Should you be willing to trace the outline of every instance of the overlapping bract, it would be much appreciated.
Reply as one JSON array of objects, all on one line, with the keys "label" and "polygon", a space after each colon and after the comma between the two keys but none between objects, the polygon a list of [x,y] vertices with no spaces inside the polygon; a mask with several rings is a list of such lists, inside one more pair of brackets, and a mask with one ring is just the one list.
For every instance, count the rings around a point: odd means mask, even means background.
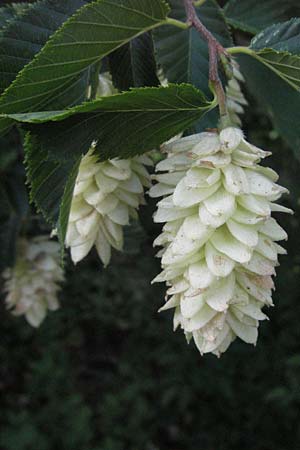
[{"label": "overlapping bract", "polygon": [[168,157],[157,165],[157,171],[163,173],[153,176],[158,183],[149,192],[154,197],[163,196],[154,217],[155,222],[166,222],[160,235],[153,244],[163,247],[160,253],[163,271],[154,281],[159,282],[165,281],[169,287],[167,291],[167,302],[161,309],[175,308],[174,329],[180,325],[189,341],[192,337],[201,353],[212,352],[220,356],[237,336],[246,342],[255,344],[257,340],[257,329],[260,320],[266,319],[262,307],[272,305],[271,293],[274,286],[271,276],[275,274],[275,268],[278,264],[278,255],[286,251],[275,242],[287,238],[286,233],[271,216],[272,211],[292,212],[286,208],[275,203],[286,190],[275,183],[279,177],[273,170],[258,165],[261,159],[270,154],[246,142],[240,129],[229,127],[219,133],[207,132],[182,138],[165,146]]},{"label": "overlapping bract", "polygon": [[243,76],[240,71],[238,65],[233,61],[233,76],[228,82],[226,89],[226,102],[228,114],[230,121],[231,125],[236,126],[241,126],[241,120],[239,116],[244,113],[244,108],[248,103],[244,96],[240,86],[240,83],[245,81]]},{"label": "overlapping bract", "polygon": [[106,267],[111,259],[111,247],[122,251],[123,243],[123,227],[129,224],[130,217],[136,219],[138,206],[144,203],[143,186],[150,187],[150,177],[145,165],[151,164],[151,160],[146,156],[136,157],[128,160],[116,159],[100,162],[94,153],[94,145],[82,159],[75,186],[66,238],[66,246],[71,248],[71,257],[74,263],[80,262],[90,251],[95,244],[99,257]]},{"label": "overlapping bract", "polygon": [[44,319],[48,310],[56,310],[59,306],[57,295],[60,288],[60,284],[64,278],[63,271],[60,265],[60,248],[58,242],[49,241],[48,236],[40,236],[28,241],[22,238],[18,243],[18,253],[15,267],[6,269],[3,275],[5,280],[4,291],[7,293],[6,300],[7,307],[12,310],[13,315],[24,315],[29,323],[34,327],[38,327]]}]

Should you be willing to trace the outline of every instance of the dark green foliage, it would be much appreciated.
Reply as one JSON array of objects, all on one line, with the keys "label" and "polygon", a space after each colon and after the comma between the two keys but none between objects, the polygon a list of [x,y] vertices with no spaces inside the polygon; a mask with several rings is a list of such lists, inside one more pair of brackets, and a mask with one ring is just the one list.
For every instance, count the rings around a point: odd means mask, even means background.
[{"label": "dark green foliage", "polygon": [[226,5],[225,12],[226,18],[233,27],[255,34],[260,31],[276,22],[282,22],[292,17],[300,16],[300,6],[298,0],[265,0],[261,1],[255,0],[229,0]]},{"label": "dark green foliage", "polygon": [[300,156],[300,136],[299,132],[300,116],[300,93],[297,92],[269,69],[251,58],[243,55],[238,58],[248,87],[259,103],[262,109],[270,116],[275,128],[288,143],[298,159]]},{"label": "dark green foliage", "polygon": [[300,19],[292,19],[290,21],[272,26],[263,31],[252,40],[250,46],[251,49],[255,50],[256,58],[276,73],[277,76],[281,78],[297,90],[300,91],[300,39]]},{"label": "dark green foliage", "polygon": [[283,52],[288,52],[299,56],[300,50],[300,18],[295,18],[280,24],[276,24],[269,27],[257,35],[251,42],[251,48],[259,50],[265,48],[271,48]]},{"label": "dark green foliage", "polygon": [[12,131],[5,139],[0,137],[0,268],[1,272],[7,265],[13,264],[15,256],[15,248],[16,238],[20,230],[22,222],[28,211],[28,203],[27,194],[25,186],[25,173],[21,159],[23,150],[18,133]]},{"label": "dark green foliage", "polygon": [[160,85],[156,72],[157,70],[154,55],[152,36],[149,31],[134,39],[114,52],[109,57],[109,65],[114,86],[121,91],[127,90],[132,87],[156,86]]},{"label": "dark green foliage", "polygon": [[[34,57],[40,51],[47,41],[62,24],[79,8],[88,3],[86,0],[67,0],[63,2],[59,0],[43,0],[30,5],[30,4],[25,7],[19,4],[13,7],[9,6],[4,9],[11,12],[12,17],[0,35],[0,92],[2,93],[15,79],[17,75]],[[88,77],[87,71],[76,77],[68,89],[66,85],[61,92],[56,92],[55,99],[55,107],[58,108],[79,103],[86,99],[86,93]],[[1,120],[1,128],[3,132],[10,127],[10,121],[5,120]],[[22,81],[21,86],[18,90],[21,95],[25,93]],[[30,93],[35,95],[35,89]],[[26,81],[32,83],[31,78]],[[47,108],[44,103],[43,108]],[[42,107],[40,102],[38,106]]]},{"label": "dark green foliage", "polygon": [[[100,61],[103,57],[140,34],[157,26],[165,20],[168,9],[167,5],[161,0],[110,0],[97,0],[91,3],[87,3],[76,11],[50,39],[36,58],[29,63],[0,99],[0,111],[8,113],[61,109],[74,104],[73,92],[86,76],[87,70],[90,66]],[[3,130],[7,129],[9,123],[5,118],[0,125]]]}]

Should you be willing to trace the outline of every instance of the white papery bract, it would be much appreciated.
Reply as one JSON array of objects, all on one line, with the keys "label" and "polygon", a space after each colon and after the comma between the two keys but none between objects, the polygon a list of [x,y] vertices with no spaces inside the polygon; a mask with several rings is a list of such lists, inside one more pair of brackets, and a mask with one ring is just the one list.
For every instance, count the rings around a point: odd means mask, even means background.
[{"label": "white papery bract", "polygon": [[230,120],[230,124],[234,126],[241,126],[241,120],[239,116],[244,113],[244,108],[248,103],[244,96],[240,86],[240,83],[245,81],[241,73],[237,64],[233,61],[233,77],[228,82],[226,89],[226,103],[228,114]]},{"label": "white papery bract", "polygon": [[174,328],[181,326],[189,341],[192,337],[201,354],[211,352],[220,356],[237,336],[247,343],[256,344],[259,321],[267,318],[261,308],[272,305],[273,276],[278,262],[278,255],[286,251],[276,242],[287,238],[286,233],[271,216],[272,211],[292,212],[275,202],[288,190],[276,184],[278,177],[273,170],[259,165],[260,160],[270,154],[252,145],[245,140],[241,129],[230,127],[220,132],[207,132],[182,138],[165,146],[168,157],[157,165],[157,172],[164,172],[153,177],[158,182],[149,192],[154,197],[163,196],[154,217],[155,222],[165,223],[163,230],[154,243],[162,248],[158,255],[161,259],[163,271],[154,281],[168,284],[166,303],[160,310],[175,308]]},{"label": "white papery bract", "polygon": [[64,278],[63,271],[60,265],[60,247],[58,243],[49,240],[48,236],[40,236],[30,240],[21,239],[18,243],[18,252],[15,267],[6,269],[3,275],[5,280],[4,291],[7,293],[6,300],[7,307],[12,310],[13,315],[24,315],[29,323],[34,327],[38,327],[44,319],[48,310],[55,311],[59,306],[57,295],[60,288],[60,284]]},{"label": "white papery bract", "polygon": [[152,161],[146,156],[135,157],[131,159],[114,159],[99,163],[98,158],[94,153],[94,146],[92,146],[88,153],[82,158],[76,182],[72,201],[66,238],[66,246],[71,248],[71,258],[75,264],[86,256],[94,245],[103,264],[107,266],[111,257],[111,247],[121,251],[123,246],[123,227],[129,224],[130,218],[137,219],[137,210],[140,204],[144,204],[144,186],[149,187],[151,184],[149,175],[145,165],[151,165]]}]

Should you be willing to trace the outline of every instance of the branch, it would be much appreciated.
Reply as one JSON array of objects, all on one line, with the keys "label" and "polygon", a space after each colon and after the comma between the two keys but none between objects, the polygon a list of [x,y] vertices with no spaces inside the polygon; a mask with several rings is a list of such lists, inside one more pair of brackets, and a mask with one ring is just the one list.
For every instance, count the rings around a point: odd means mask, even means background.
[{"label": "branch", "polygon": [[212,34],[202,23],[197,14],[193,0],[183,0],[186,11],[188,24],[196,29],[208,43],[209,57],[209,79],[214,88],[218,100],[220,112],[221,117],[227,114],[226,102],[226,98],[224,90],[219,76],[218,69],[218,64],[219,58],[223,55],[227,58],[229,57],[228,53]]}]

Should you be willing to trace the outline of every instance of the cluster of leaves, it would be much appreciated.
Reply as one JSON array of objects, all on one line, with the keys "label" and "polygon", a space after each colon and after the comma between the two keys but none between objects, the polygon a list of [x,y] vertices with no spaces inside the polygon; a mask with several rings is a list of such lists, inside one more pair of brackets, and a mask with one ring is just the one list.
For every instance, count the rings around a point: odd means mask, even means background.
[{"label": "cluster of leaves", "polygon": [[296,186],[287,204],[297,212],[292,220],[286,219],[285,227],[291,237],[287,244],[289,255],[279,269],[277,290],[274,297],[276,308],[271,315],[271,321],[262,326],[260,339],[257,348],[237,343],[222,358],[222,364],[214,357],[199,358],[193,346],[187,347],[180,333],[173,333],[169,325],[170,314],[155,314],[163,297],[163,287],[149,285],[158,270],[158,262],[153,257],[152,241],[155,231],[142,234],[140,246],[134,254],[118,256],[109,268],[101,271],[95,255],[83,263],[80,271],[68,268],[67,283],[61,297],[63,307],[58,312],[51,314],[38,331],[32,329],[23,320],[9,317],[0,324],[2,343],[0,351],[0,448],[4,450],[52,450],[58,448],[62,450],[189,450],[193,449],[210,450],[269,450],[296,449],[300,444],[299,419],[300,336],[298,318],[300,311],[298,278],[300,267],[299,205],[297,201],[300,191],[297,182],[300,164],[280,139],[270,140],[271,125],[255,109],[247,118],[245,125],[252,142],[274,150],[271,162],[274,169],[281,169],[282,181],[287,187]]},{"label": "cluster of leaves", "polygon": [[[185,22],[185,8],[182,0],[131,0],[41,0],[36,2],[13,4],[0,8],[0,133],[5,136],[17,122],[26,132],[25,146],[27,173],[31,186],[31,198],[47,220],[54,226],[58,225],[60,240],[64,241],[71,199],[79,162],[93,140],[98,141],[97,152],[102,159],[113,157],[128,157],[151,150],[177,133],[192,127],[198,130],[217,125],[217,110],[211,111],[216,105],[208,86],[208,57],[207,44],[194,29],[175,26]],[[296,151],[300,146],[296,127],[299,123],[300,79],[300,19],[290,19],[299,12],[298,2],[291,0],[283,3],[277,0],[269,0],[263,3],[256,0],[244,1],[229,0],[223,9],[213,0],[205,0],[196,8],[204,24],[226,48],[231,47],[233,54],[241,53],[240,63],[250,88],[271,114],[276,128]],[[106,99],[93,99],[100,68],[109,68],[116,86],[122,91],[130,90]],[[256,35],[247,47],[233,47],[232,32],[236,28]],[[156,67],[160,66],[171,84],[166,88],[160,87]],[[265,89],[271,78],[274,83],[275,89]]]}]

